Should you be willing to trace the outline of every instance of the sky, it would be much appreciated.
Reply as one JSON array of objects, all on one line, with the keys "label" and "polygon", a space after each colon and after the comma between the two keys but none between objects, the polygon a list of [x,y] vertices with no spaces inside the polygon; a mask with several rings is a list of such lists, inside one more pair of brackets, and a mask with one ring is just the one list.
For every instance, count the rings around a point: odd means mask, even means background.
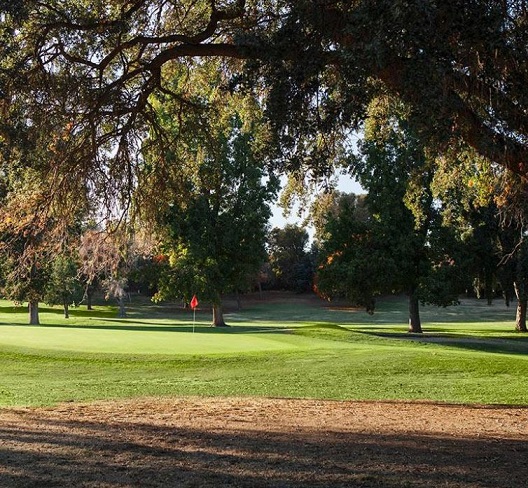
[{"label": "sky", "polygon": [[[270,220],[270,224],[272,228],[275,227],[283,228],[287,224],[300,224],[302,220],[297,214],[297,208],[292,209],[288,217],[283,217],[283,209],[274,204],[272,207],[273,214]],[[355,194],[365,193],[357,181],[356,181],[349,175],[339,175],[337,189],[340,191],[348,193],[357,193]],[[308,228],[308,230],[311,236],[312,234]]]}]

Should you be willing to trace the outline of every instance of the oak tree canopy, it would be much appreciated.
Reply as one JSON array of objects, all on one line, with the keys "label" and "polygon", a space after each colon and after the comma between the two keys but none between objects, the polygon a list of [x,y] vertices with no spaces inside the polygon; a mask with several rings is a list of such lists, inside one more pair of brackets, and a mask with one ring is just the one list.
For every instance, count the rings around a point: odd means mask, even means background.
[{"label": "oak tree canopy", "polygon": [[[524,177],[528,172],[528,1],[517,0],[237,0],[1,0],[0,5],[0,80],[1,140],[4,163],[12,164],[13,153],[21,164],[34,164],[49,181],[50,197],[67,192],[79,192],[79,180],[84,184],[84,191],[103,204],[129,204],[141,158],[142,142],[150,132],[163,130],[156,121],[151,95],[177,100],[183,110],[200,110],[199,100],[190,100],[184,91],[175,90],[167,74],[174,63],[190,70],[204,57],[221,57],[232,89],[249,88],[264,107],[274,134],[274,150],[269,152],[270,162],[287,162],[289,168],[306,167],[318,174],[346,158],[348,133],[361,127],[369,101],[381,93],[389,93],[411,107],[409,120],[415,132],[433,151],[442,152],[455,141],[462,141],[487,159]],[[36,127],[48,137],[50,157],[36,162],[24,156],[24,137]]]}]

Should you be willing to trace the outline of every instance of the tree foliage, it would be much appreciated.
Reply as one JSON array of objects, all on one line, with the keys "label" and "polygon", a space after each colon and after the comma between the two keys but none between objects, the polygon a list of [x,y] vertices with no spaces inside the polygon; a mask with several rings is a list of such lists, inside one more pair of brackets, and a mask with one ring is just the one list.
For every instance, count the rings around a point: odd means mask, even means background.
[{"label": "tree foliage", "polygon": [[[220,88],[218,77],[223,75],[217,63],[204,63],[191,74],[174,73],[174,85],[185,86],[192,98],[202,105],[206,114],[192,110],[181,112],[178,104],[156,103],[160,122],[169,136],[157,145],[159,133],[154,133],[145,146],[146,162],[142,176],[149,183],[143,187],[153,191],[162,187],[162,194],[155,200],[158,211],[157,223],[171,264],[161,281],[157,299],[172,297],[189,299],[196,293],[202,301],[212,301],[215,325],[224,325],[221,313],[222,294],[246,289],[266,259],[264,245],[268,219],[271,214],[269,203],[277,192],[277,178],[267,172],[264,162],[260,157],[261,138],[266,129],[259,120],[259,110],[253,100],[242,96],[230,95]],[[159,165],[165,167],[163,186],[157,183]]]},{"label": "tree foliage", "polygon": [[81,301],[83,297],[83,288],[78,276],[78,261],[72,256],[63,253],[55,256],[49,267],[49,277],[44,287],[44,294],[43,298],[45,302],[51,305],[55,305],[59,304],[63,306],[64,314],[65,318],[69,318],[69,305],[78,305]]},{"label": "tree foliage", "polygon": [[[54,156],[41,172],[53,175],[50,195],[87,194],[106,208],[127,210],[136,182],[136,171],[141,164],[140,149],[148,130],[164,131],[151,100],[162,95],[189,109],[187,92],[174,89],[172,68],[189,69],[205,57],[223,57],[223,71],[234,74],[235,85],[258,91],[274,133],[275,151],[267,153],[270,160],[289,162],[288,168],[306,167],[321,175],[346,156],[348,132],[361,126],[370,102],[386,90],[410,106],[409,121],[415,133],[430,149],[441,153],[461,139],[484,157],[526,176],[527,100],[527,3],[521,0],[436,1],[342,0],[290,1],[258,0],[190,0],[167,2],[160,0],[107,1],[85,0],[78,1],[30,0],[26,2],[3,2],[0,27],[2,42],[0,88],[3,115],[2,140],[5,147],[22,146],[18,128],[46,125],[55,135]],[[76,173],[76,180],[65,177]]]},{"label": "tree foliage", "polygon": [[80,263],[79,270],[85,281],[86,293],[97,281],[104,290],[106,299],[116,299],[119,305],[119,316],[126,317],[125,299],[127,295],[128,278],[138,260],[152,253],[152,242],[141,232],[134,232],[116,224],[105,229],[86,229],[81,237],[78,251]]},{"label": "tree foliage", "polygon": [[288,224],[283,228],[275,228],[271,230],[267,242],[268,252],[270,265],[274,276],[274,286],[280,289],[294,291],[298,293],[309,291],[312,287],[313,275],[313,265],[312,258],[307,249],[309,238],[308,232],[303,228],[296,225]]},{"label": "tree foliage", "polygon": [[[318,177],[329,173],[337,165],[347,165],[354,148],[350,141],[351,131],[364,129],[373,102],[387,95],[406,107],[405,122],[429,162],[424,176],[443,166],[460,168],[453,161],[471,152],[493,169],[506,168],[523,179],[527,176],[528,146],[528,3],[524,0],[409,0],[184,0],[177,2],[158,0],[67,0],[0,1],[0,147],[2,179],[39,182],[30,198],[34,220],[22,218],[31,228],[21,245],[25,265],[40,252],[38,242],[44,231],[57,244],[75,217],[93,209],[111,219],[136,209],[152,220],[167,210],[164,188],[177,205],[190,194],[188,176],[174,178],[175,168],[187,175],[186,153],[201,159],[198,146],[210,147],[208,121],[217,116],[209,103],[212,92],[191,89],[193,71],[209,72],[219,93],[251,93],[252,107],[260,106],[267,119],[267,130],[260,140],[258,160],[271,169],[288,170],[295,175]],[[420,225],[428,220],[423,182],[413,177],[405,202]],[[475,185],[485,197],[487,172],[482,172]],[[522,183],[517,196],[505,190],[504,201],[522,199]],[[22,202],[27,189],[23,185],[6,189],[17,192]],[[239,112],[239,118],[245,125],[248,112]],[[403,158],[395,158],[394,163],[406,167]],[[170,108],[163,117],[162,105]]]},{"label": "tree foliage", "polygon": [[359,306],[364,306],[368,313],[373,313],[375,308],[375,298],[387,290],[387,278],[392,276],[393,263],[383,249],[383,241],[376,241],[371,231],[371,216],[365,211],[365,207],[359,198],[353,195],[339,193],[334,195],[335,201],[332,210],[328,212],[324,220],[324,233],[319,242],[319,264],[316,277],[316,290],[318,294],[327,299],[344,298]]},{"label": "tree foliage", "polygon": [[[409,316],[410,332],[422,332],[418,309],[418,301],[444,306],[457,302],[458,289],[456,285],[457,243],[451,229],[442,226],[439,202],[434,202],[430,186],[434,173],[434,168],[423,147],[408,124],[408,114],[406,107],[384,96],[371,105],[364,138],[360,145],[361,157],[354,160],[352,170],[367,193],[365,201],[371,217],[365,222],[357,218],[357,207],[343,206],[343,211],[333,216],[329,214],[326,228],[327,238],[323,243],[323,261],[319,274],[319,288],[332,294],[332,287],[324,288],[336,281],[337,288],[348,289],[346,295],[373,311],[375,296],[382,293],[405,292],[409,298]],[[347,279],[343,276],[335,280],[330,276],[341,265],[347,270]]]},{"label": "tree foliage", "polygon": [[2,180],[4,193],[0,210],[0,269],[2,276],[2,293],[4,297],[20,303],[27,302],[29,309],[29,323],[39,324],[38,303],[43,300],[45,287],[49,277],[51,256],[60,250],[54,237],[59,233],[51,212],[44,211],[45,205],[43,198],[45,188],[35,172],[29,169],[22,175],[14,168],[12,172],[4,173]]}]

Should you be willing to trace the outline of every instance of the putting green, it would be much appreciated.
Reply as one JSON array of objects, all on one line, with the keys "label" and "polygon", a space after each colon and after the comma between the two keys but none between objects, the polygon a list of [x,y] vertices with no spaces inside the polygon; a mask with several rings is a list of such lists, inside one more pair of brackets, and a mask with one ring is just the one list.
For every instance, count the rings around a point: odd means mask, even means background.
[{"label": "putting green", "polygon": [[[225,331],[204,327],[197,327],[195,334],[188,327],[180,331],[169,327],[165,330],[159,327],[150,328],[143,326],[135,328],[130,322],[126,327],[92,327],[16,326],[0,325],[0,346],[18,349],[35,349],[51,351],[68,351],[84,353],[94,353],[140,355],[173,355],[232,354],[250,352],[265,352],[300,349],[312,349],[328,347],[328,341],[289,334],[287,330],[259,331],[234,328]],[[333,344],[333,347],[351,347],[346,344]]]}]

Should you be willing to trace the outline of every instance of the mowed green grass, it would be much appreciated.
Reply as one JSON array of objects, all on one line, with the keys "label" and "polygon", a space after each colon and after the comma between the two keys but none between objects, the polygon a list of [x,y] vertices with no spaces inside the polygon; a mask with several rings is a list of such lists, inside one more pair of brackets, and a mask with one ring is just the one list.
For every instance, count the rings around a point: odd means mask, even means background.
[{"label": "mowed green grass", "polygon": [[171,305],[155,305],[135,298],[130,305],[128,319],[116,319],[116,308],[100,305],[92,313],[82,309],[72,310],[70,319],[64,319],[59,308],[43,308],[40,326],[27,326],[27,309],[0,301],[0,406],[50,405],[60,402],[170,395],[295,397],[303,398],[375,400],[421,400],[466,403],[502,404],[528,404],[528,337],[513,331],[514,308],[507,308],[498,301],[491,308],[481,301],[465,300],[461,306],[444,309],[428,307],[423,310],[424,338],[406,334],[406,302],[392,298],[381,302],[373,316],[351,309],[321,305],[312,299],[288,297],[283,300],[252,302],[238,311],[227,313],[226,320],[233,326],[227,329],[209,328],[210,312],[199,310],[194,325],[192,313]]}]

